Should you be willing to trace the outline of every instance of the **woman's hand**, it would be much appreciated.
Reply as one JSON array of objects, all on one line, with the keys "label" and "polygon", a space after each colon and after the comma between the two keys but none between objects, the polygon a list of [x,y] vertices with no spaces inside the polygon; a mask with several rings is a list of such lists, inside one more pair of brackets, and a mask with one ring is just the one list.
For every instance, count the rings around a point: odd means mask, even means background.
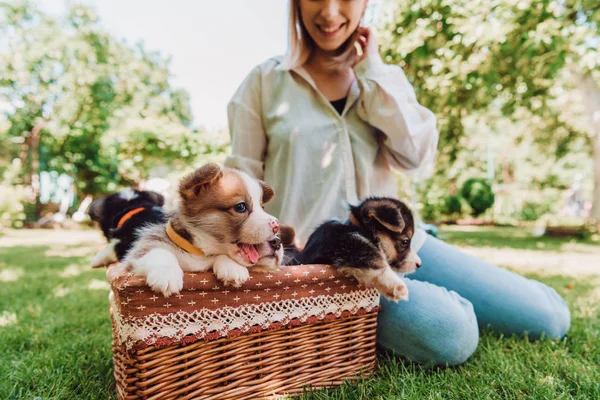
[{"label": "woman's hand", "polygon": [[366,27],[358,27],[359,36],[357,42],[356,41],[362,52],[362,54],[359,52],[357,47],[357,57],[354,63],[354,66],[361,61],[369,56],[378,52],[378,45],[375,37],[372,33],[371,29]]}]

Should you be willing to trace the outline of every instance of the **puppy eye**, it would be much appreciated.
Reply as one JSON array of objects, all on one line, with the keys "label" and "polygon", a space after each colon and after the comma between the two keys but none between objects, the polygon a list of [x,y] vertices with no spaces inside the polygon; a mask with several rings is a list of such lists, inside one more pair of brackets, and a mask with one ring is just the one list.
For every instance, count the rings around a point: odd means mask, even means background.
[{"label": "puppy eye", "polygon": [[404,240],[403,239],[402,244],[404,247],[408,247],[410,244],[410,240]]},{"label": "puppy eye", "polygon": [[234,206],[234,210],[239,213],[243,213],[248,211],[248,207],[246,203],[245,202],[241,202]]}]

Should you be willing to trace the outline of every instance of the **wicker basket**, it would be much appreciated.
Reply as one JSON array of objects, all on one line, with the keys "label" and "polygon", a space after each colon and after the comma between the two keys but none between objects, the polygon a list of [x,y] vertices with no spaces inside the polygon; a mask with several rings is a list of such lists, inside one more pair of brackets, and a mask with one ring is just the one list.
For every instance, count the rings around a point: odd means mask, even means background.
[{"label": "wicker basket", "polygon": [[268,275],[253,274],[251,280],[240,289],[222,288],[211,273],[186,274],[183,291],[176,297],[166,299],[150,291],[141,278],[131,276],[122,265],[109,268],[108,276],[113,289],[111,293],[111,313],[113,320],[114,375],[119,399],[258,399],[277,395],[301,393],[307,387],[315,389],[340,385],[344,380],[353,380],[360,374],[367,375],[374,369],[376,324],[379,296],[374,290],[365,289],[326,266],[293,266]]}]

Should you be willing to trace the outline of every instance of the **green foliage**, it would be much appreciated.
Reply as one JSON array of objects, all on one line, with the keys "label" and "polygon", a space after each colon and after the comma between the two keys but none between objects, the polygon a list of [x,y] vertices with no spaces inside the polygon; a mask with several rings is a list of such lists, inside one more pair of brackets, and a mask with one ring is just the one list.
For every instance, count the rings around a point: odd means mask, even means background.
[{"label": "green foliage", "polygon": [[[591,49],[587,42],[589,38],[598,35],[599,29],[596,24],[586,24],[579,21],[576,16],[597,17],[596,7],[590,2],[566,2],[560,6],[554,0],[542,0],[531,2],[495,0],[487,1],[458,1],[420,0],[415,2],[387,2],[386,17],[381,24],[381,52],[386,62],[395,63],[403,67],[409,79],[413,84],[420,102],[437,113],[441,134],[440,149],[446,160],[454,161],[464,135],[464,117],[492,106],[501,109],[505,115],[511,115],[520,107],[524,107],[538,115],[551,116],[550,101],[554,96],[551,90],[555,79],[563,68],[571,65],[590,71],[587,65],[575,65],[574,53],[591,54],[589,65],[593,71],[597,66],[597,49]],[[556,124],[574,135],[580,133],[555,117]]]},{"label": "green foliage", "polygon": [[485,179],[479,178],[469,178],[464,184],[461,189],[461,195],[467,202],[471,208],[473,216],[478,216],[482,214],[494,204],[494,195],[490,184]]},{"label": "green foliage", "polygon": [[3,196],[0,196],[0,228],[22,228],[26,222],[27,216],[27,211],[25,208],[26,201],[23,187],[4,184],[0,183],[0,192]]},{"label": "green foliage", "polygon": [[[581,76],[600,82],[600,53],[598,45],[600,30],[598,1],[557,1],[551,0],[525,1],[510,0],[470,1],[416,0],[411,2],[387,1],[378,32],[381,54],[385,62],[401,65],[415,90],[419,102],[432,110],[437,116],[440,139],[436,175],[458,183],[471,176],[489,173],[486,157],[491,150],[495,154],[496,179],[517,197],[525,180],[541,190],[552,187],[567,188],[576,165],[585,167],[582,171],[592,171],[589,157],[592,153],[594,134],[590,121],[592,117],[574,88],[580,89]],[[433,202],[430,193],[421,199],[421,208],[435,215],[432,206],[442,207],[440,202]],[[506,152],[506,149],[524,148],[529,158],[522,157],[517,151]],[[426,186],[436,185],[444,179],[433,179]],[[588,182],[594,181],[591,173],[584,178]],[[512,176],[508,182],[503,182],[507,175]]]},{"label": "green foliage", "polygon": [[3,108],[9,126],[4,134],[11,144],[8,157],[21,159],[22,172],[14,182],[36,188],[35,177],[41,170],[53,170],[74,176],[79,198],[86,194],[100,194],[114,190],[119,186],[134,184],[145,178],[153,167],[161,165],[184,168],[194,162],[208,147],[210,152],[221,152],[225,150],[223,143],[207,140],[205,133],[191,129],[192,116],[187,92],[172,87],[168,59],[158,53],[146,50],[142,44],[133,46],[116,39],[103,30],[96,14],[90,8],[74,4],[65,18],[55,18],[41,12],[33,3],[27,1],[12,5],[0,2],[0,101],[11,106]]},{"label": "green foliage", "polygon": [[436,222],[442,219],[444,207],[444,197],[448,195],[447,191],[448,181],[439,176],[435,176],[427,180],[420,182],[416,185],[416,191],[419,200],[416,207],[421,217],[425,222]]},{"label": "green foliage", "polygon": [[520,212],[520,219],[524,221],[536,221],[546,213],[550,211],[550,208],[548,204],[533,202],[525,202]]},{"label": "green foliage", "polygon": [[444,197],[444,204],[443,213],[447,215],[454,215],[462,213],[462,202],[460,197],[456,195],[453,195]]}]

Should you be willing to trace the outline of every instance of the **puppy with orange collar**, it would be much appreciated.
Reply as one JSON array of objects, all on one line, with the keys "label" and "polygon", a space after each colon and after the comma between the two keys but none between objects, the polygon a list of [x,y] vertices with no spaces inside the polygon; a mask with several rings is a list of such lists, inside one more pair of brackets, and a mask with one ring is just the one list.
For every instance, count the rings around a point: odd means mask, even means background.
[{"label": "puppy with orange collar", "polygon": [[91,219],[98,223],[108,243],[105,247],[98,252],[92,260],[92,267],[96,268],[122,261],[127,253],[133,246],[138,236],[138,230],[147,224],[166,223],[167,217],[163,208],[164,198],[161,194],[151,191],[142,191],[128,188],[92,202],[87,212]]},{"label": "puppy with orange collar", "polygon": [[218,279],[229,285],[240,286],[249,279],[249,267],[261,272],[277,269],[281,264],[283,257],[282,241],[290,244],[293,240],[293,230],[289,228],[282,229],[277,219],[264,211],[263,205],[274,197],[273,189],[263,182],[235,169],[221,168],[215,164],[207,164],[182,179],[179,186],[180,203],[176,211],[170,214],[168,224],[155,224],[142,229],[138,240],[125,258],[125,262],[130,264],[134,273],[145,277],[150,287],[166,296],[179,292],[183,285],[183,272],[212,270]]}]

